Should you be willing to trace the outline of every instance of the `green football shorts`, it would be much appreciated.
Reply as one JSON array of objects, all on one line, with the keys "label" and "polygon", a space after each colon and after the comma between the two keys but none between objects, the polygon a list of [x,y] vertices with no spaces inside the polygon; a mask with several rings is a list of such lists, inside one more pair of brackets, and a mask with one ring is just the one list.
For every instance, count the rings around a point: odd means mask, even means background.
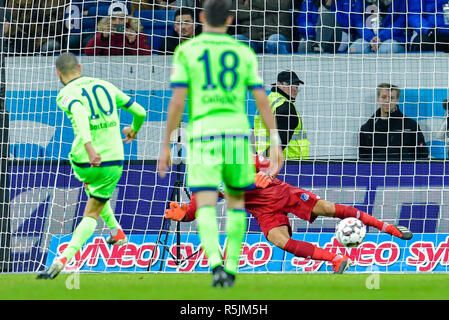
[{"label": "green football shorts", "polygon": [[[85,190],[88,196],[103,202],[108,201],[111,197],[117,184],[121,177],[123,169],[122,161],[107,163],[102,163],[102,166],[90,168],[90,164],[78,164],[70,160],[75,175],[77,179],[85,184]],[[110,165],[108,164],[121,163],[118,165]]]},{"label": "green football shorts", "polygon": [[234,135],[232,136],[213,136],[205,138],[200,138],[192,140],[188,145],[187,166],[187,174],[186,183],[192,192],[217,190],[218,186],[223,182],[225,186],[225,191],[229,193],[238,195],[249,189],[254,188],[255,174],[255,166],[248,135]]}]

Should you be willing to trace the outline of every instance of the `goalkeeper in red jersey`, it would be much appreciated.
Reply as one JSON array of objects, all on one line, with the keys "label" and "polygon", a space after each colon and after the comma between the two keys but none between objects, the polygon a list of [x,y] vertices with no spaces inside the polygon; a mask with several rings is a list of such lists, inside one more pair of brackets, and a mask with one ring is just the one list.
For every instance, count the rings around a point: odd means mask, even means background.
[{"label": "goalkeeper in red jersey", "polygon": [[[405,227],[392,225],[381,221],[367,213],[350,206],[329,202],[310,192],[293,186],[265,173],[269,168],[269,161],[261,156],[256,156],[255,161],[257,174],[255,181],[256,189],[245,192],[245,209],[254,216],[268,241],[280,248],[296,256],[316,260],[331,261],[334,273],[343,273],[351,264],[349,257],[336,254],[307,242],[291,239],[292,231],[287,213],[291,213],[302,219],[311,223],[319,216],[333,217],[341,219],[353,217],[358,219],[367,226],[373,227],[404,240],[412,239],[412,232]],[[175,220],[188,222],[195,219],[196,205],[195,197],[193,195],[189,205],[185,204],[181,206],[176,202],[170,203],[170,208],[166,210],[165,217]]]}]

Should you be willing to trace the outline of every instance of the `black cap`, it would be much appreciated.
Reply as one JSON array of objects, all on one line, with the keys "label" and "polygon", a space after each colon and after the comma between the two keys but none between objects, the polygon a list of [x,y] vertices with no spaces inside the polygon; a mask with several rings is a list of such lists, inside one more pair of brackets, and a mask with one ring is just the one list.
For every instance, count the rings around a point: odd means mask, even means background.
[{"label": "black cap", "polygon": [[[290,84],[291,85],[296,85],[303,84],[305,83],[301,80],[299,78],[295,72],[291,71],[283,71],[279,73],[277,77],[277,82],[285,82]],[[276,85],[276,83],[271,84],[274,85]]]}]

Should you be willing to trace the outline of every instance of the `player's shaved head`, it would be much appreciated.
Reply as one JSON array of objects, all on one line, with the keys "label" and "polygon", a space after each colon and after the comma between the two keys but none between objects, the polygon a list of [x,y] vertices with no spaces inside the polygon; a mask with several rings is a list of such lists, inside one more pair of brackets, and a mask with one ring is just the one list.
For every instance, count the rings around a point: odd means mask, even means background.
[{"label": "player's shaved head", "polygon": [[207,1],[204,7],[205,17],[208,24],[213,27],[221,27],[225,25],[227,19],[231,14],[231,9],[232,5],[230,0],[207,0]]},{"label": "player's shaved head", "polygon": [[79,64],[77,59],[75,55],[69,52],[65,52],[60,55],[56,60],[55,65],[56,63],[56,69],[64,76],[74,73],[77,73],[79,70]]}]

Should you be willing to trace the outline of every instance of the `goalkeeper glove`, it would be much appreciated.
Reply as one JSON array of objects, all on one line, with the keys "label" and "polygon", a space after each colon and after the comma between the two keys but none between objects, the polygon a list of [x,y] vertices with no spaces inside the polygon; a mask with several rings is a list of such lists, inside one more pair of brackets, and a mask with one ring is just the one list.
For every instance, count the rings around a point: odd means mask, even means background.
[{"label": "goalkeeper glove", "polygon": [[165,213],[164,217],[168,219],[176,220],[177,221],[181,221],[185,216],[187,212],[188,206],[189,205],[185,204],[181,206],[180,205],[179,203],[175,201],[170,203],[170,208],[165,211]]},{"label": "goalkeeper glove", "polygon": [[256,175],[255,180],[255,184],[257,188],[265,188],[272,183],[272,178],[267,174],[261,171],[259,171]]}]

